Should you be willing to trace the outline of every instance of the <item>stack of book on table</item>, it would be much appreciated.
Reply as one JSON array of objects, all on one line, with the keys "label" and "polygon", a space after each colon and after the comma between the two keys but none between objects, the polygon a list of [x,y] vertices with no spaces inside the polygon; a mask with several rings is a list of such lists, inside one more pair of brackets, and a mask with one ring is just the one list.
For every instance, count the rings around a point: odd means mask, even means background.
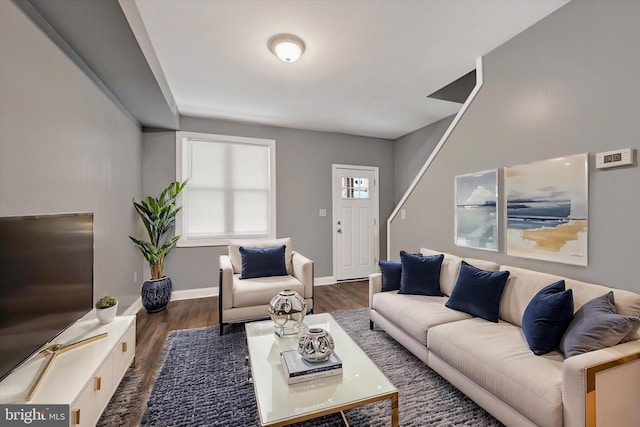
[{"label": "stack of book on table", "polygon": [[332,354],[328,360],[323,362],[310,362],[306,360],[295,350],[281,352],[280,356],[285,377],[287,380],[288,384],[294,384],[319,378],[337,375],[341,375],[343,371],[342,366],[342,362],[336,354]]}]

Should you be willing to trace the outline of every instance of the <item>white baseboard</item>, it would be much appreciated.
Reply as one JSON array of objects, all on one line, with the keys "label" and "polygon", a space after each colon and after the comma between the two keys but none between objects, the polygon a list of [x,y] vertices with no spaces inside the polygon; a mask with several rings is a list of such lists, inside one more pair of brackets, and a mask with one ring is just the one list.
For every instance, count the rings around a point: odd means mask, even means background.
[{"label": "white baseboard", "polygon": [[173,291],[171,296],[171,300],[180,300],[202,298],[206,297],[219,296],[219,289],[216,285],[216,287],[212,287],[193,289]]},{"label": "white baseboard", "polygon": [[[192,299],[215,296],[219,295],[218,287],[210,287],[206,288],[200,288],[196,289],[180,290],[172,291],[170,301]],[[143,308],[140,296],[127,309],[122,315],[135,315],[139,310]]]},{"label": "white baseboard", "polygon": [[[212,287],[192,289],[173,291],[171,295],[171,301],[178,300],[194,299],[199,298],[215,296],[219,296],[219,288],[217,287]],[[141,298],[137,298],[125,311],[122,315],[135,315],[139,310],[143,308],[141,301]],[[314,280],[314,286],[332,285],[337,283],[333,276],[327,276],[325,277],[316,277]]]},{"label": "white baseboard", "polygon": [[327,276],[325,277],[318,277],[314,278],[314,285],[317,286],[328,285],[335,284],[337,283],[334,276]]}]

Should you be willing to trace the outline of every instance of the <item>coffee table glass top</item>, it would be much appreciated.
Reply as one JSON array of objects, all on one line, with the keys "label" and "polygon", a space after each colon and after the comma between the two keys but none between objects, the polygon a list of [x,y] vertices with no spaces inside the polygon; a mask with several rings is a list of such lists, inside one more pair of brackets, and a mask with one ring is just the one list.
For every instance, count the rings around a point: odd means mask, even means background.
[{"label": "coffee table glass top", "polygon": [[336,354],[343,360],[343,375],[320,378],[296,384],[288,385],[283,373],[280,358],[280,352],[295,349],[297,345],[297,336],[280,338],[275,335],[272,320],[245,324],[246,334],[255,392],[262,425],[280,424],[288,420],[297,420],[301,417],[310,418],[309,414],[324,413],[332,409],[339,410],[355,403],[371,401],[398,391],[366,354],[348,335],[333,318],[329,313],[306,316],[305,323],[310,327],[319,327],[328,331],[334,337]]}]

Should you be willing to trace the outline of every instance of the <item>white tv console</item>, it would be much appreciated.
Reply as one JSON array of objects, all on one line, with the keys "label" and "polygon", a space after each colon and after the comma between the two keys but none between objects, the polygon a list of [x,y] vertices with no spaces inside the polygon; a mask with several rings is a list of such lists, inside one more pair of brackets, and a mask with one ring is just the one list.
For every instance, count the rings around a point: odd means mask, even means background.
[{"label": "white tv console", "polygon": [[107,332],[108,336],[62,354],[56,358],[30,402],[26,402],[26,397],[38,374],[50,356],[36,354],[5,378],[0,384],[0,404],[68,404],[70,409],[69,426],[94,426],[97,422],[135,356],[136,336],[136,316],[117,316],[113,322],[104,325],[99,323],[93,310],[74,324],[54,340],[58,344],[69,344]]}]

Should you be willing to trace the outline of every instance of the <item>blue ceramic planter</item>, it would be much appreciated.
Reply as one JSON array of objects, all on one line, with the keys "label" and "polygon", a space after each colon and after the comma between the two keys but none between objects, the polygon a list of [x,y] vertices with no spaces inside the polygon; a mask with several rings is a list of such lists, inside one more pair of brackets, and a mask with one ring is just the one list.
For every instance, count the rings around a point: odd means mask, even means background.
[{"label": "blue ceramic planter", "polygon": [[172,288],[172,283],[169,277],[164,276],[160,279],[154,280],[148,280],[143,283],[141,293],[141,298],[143,306],[146,310],[148,312],[152,313],[161,311],[165,309],[170,299]]}]

